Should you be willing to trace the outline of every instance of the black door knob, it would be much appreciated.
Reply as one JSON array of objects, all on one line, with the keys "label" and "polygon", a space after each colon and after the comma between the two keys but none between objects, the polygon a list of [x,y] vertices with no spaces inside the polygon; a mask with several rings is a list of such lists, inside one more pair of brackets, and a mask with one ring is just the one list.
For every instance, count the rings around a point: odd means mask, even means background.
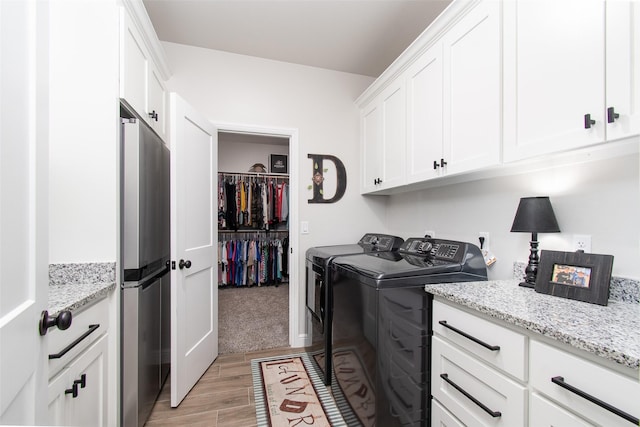
[{"label": "black door knob", "polygon": [[57,316],[50,316],[47,310],[44,310],[41,315],[41,318],[39,324],[39,332],[41,336],[45,336],[49,328],[56,326],[61,330],[65,330],[69,328],[72,322],[72,315],[70,311],[64,311],[60,312]]},{"label": "black door knob", "polygon": [[190,260],[186,260],[181,259],[178,264],[180,269],[186,268],[188,269],[190,268],[192,264]]}]

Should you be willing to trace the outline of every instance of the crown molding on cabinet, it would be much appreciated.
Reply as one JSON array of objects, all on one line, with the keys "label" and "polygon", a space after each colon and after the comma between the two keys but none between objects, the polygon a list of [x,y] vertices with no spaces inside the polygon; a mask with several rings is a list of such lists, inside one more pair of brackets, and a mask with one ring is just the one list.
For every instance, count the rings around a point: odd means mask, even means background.
[{"label": "crown molding on cabinet", "polygon": [[454,0],[393,62],[355,101],[356,105],[360,107],[367,104],[397,78],[417,59],[428,49],[434,44],[470,10],[474,8],[482,0]]},{"label": "crown molding on cabinet", "polygon": [[146,46],[163,79],[166,81],[171,77],[171,72],[164,51],[155,31],[142,0],[121,0],[122,4],[130,15],[134,23],[143,37]]}]

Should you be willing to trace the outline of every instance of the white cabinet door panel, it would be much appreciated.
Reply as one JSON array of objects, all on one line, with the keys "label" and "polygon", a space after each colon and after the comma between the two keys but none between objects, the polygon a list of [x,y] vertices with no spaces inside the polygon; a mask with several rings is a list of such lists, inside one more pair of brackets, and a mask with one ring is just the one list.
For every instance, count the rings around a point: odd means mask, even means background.
[{"label": "white cabinet door panel", "polygon": [[[605,136],[605,124],[603,110],[605,98],[605,5],[603,0],[542,0],[534,1],[504,2],[504,124],[504,152],[505,160],[515,160],[602,142]],[[589,129],[585,129],[585,114],[590,114],[595,123]]]},{"label": "white cabinet door panel", "polygon": [[361,127],[361,146],[363,163],[362,166],[362,176],[361,189],[362,193],[374,190],[377,185],[378,179],[382,179],[382,133],[381,108],[376,100],[371,103],[362,110]]},{"label": "white cabinet door panel", "polygon": [[443,37],[444,51],[444,148],[443,156],[447,164],[445,170],[447,174],[463,172],[497,164],[500,160],[501,124],[501,47],[500,24],[500,3],[493,1],[484,1],[474,8]]},{"label": "white cabinet door panel", "polygon": [[382,188],[387,188],[396,187],[404,183],[405,171],[406,135],[406,109],[405,88],[403,82],[399,82],[382,93],[382,100],[381,104],[382,112],[383,162],[383,167]]},{"label": "white cabinet door panel", "polygon": [[442,43],[437,43],[423,54],[408,70],[406,74],[407,100],[407,181],[410,183],[423,181],[440,175],[440,167],[434,167],[434,161],[438,164],[442,157],[443,129],[442,47]]},{"label": "white cabinet door panel", "polygon": [[608,121],[606,128],[607,138],[609,140],[640,134],[640,3],[632,1],[620,1],[607,1],[606,8],[607,30],[606,45],[606,93],[607,101],[606,108],[613,108],[615,113],[620,115],[612,123]]}]

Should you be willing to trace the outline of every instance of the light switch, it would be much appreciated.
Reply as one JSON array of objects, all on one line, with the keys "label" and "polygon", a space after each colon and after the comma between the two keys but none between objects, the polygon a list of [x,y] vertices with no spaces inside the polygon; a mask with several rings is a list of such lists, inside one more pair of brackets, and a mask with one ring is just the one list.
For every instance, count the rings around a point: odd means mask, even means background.
[{"label": "light switch", "polygon": [[309,234],[309,222],[307,221],[301,221],[300,224],[301,234]]}]

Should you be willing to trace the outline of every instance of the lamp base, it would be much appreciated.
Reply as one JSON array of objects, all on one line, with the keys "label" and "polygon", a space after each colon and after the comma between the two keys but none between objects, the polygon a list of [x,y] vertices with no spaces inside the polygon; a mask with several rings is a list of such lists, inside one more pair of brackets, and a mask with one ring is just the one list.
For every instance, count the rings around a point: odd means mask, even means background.
[{"label": "lamp base", "polygon": [[535,283],[532,283],[524,281],[520,283],[519,282],[519,286],[529,288],[533,288],[535,287]]}]

